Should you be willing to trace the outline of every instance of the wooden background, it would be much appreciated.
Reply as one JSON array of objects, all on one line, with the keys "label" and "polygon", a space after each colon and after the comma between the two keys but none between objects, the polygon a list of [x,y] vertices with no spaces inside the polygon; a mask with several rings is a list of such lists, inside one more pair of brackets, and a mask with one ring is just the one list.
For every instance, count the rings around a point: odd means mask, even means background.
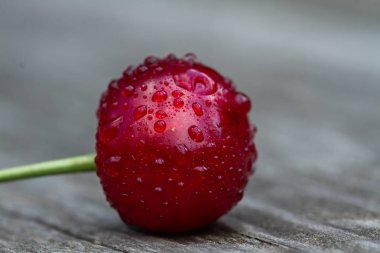
[{"label": "wooden background", "polygon": [[91,174],[50,177],[0,185],[0,252],[327,252],[380,252],[380,2],[369,0],[355,1],[351,0],[215,1],[36,1],[22,1],[0,0],[0,167],[5,167],[93,152],[96,123],[95,112],[99,95],[111,78],[119,76],[127,64],[136,64],[149,54],[161,56],[171,52],[181,55],[188,51],[196,52],[201,60],[233,78],[242,90],[251,96],[254,104],[251,118],[259,130],[256,140],[259,152],[258,170],[250,182],[243,201],[230,213],[208,228],[198,232],[175,236],[155,235],[131,230],[121,222],[114,211],[108,207],[96,176]]}]

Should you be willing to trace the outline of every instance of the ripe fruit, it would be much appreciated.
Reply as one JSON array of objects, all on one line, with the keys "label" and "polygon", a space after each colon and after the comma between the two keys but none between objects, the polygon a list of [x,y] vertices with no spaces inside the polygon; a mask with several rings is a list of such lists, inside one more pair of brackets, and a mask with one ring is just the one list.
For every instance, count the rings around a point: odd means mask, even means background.
[{"label": "ripe fruit", "polygon": [[194,54],[188,54],[181,58],[176,58],[173,54],[161,59],[153,57],[146,58],[144,63],[134,68],[129,66],[120,79],[111,81],[106,92],[102,96],[97,114],[99,119],[96,148],[96,163],[98,167],[97,173],[100,179],[108,201],[117,211],[125,223],[152,231],[171,232],[186,231],[202,227],[214,221],[233,207],[241,198],[257,154],[253,141],[255,128],[249,124],[247,114],[250,109],[250,100],[245,94],[236,91],[231,81],[222,76],[214,70],[196,61]]}]

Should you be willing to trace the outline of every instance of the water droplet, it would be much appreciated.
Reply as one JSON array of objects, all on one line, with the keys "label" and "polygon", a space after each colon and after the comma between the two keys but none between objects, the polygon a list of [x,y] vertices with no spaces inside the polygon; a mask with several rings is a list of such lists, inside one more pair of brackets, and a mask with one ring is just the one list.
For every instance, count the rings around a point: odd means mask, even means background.
[{"label": "water droplet", "polygon": [[149,65],[151,65],[156,63],[160,60],[156,57],[152,56],[149,56],[145,58],[144,63],[144,64]]},{"label": "water droplet", "polygon": [[152,97],[152,101],[155,102],[162,102],[166,100],[167,98],[167,94],[164,90],[160,90],[160,91],[155,92]]},{"label": "water droplet", "polygon": [[182,154],[184,155],[189,151],[185,144],[178,144],[177,146],[177,150]]},{"label": "water droplet", "polygon": [[173,178],[168,178],[169,183],[170,182],[173,182]]},{"label": "water droplet", "polygon": [[146,84],[142,84],[141,87],[141,91],[146,91],[147,89],[147,85]]},{"label": "water droplet", "polygon": [[123,73],[124,76],[129,77],[133,75],[133,73],[134,67],[131,65],[127,67],[127,68]]},{"label": "water droplet", "polygon": [[109,88],[112,89],[116,90],[117,89],[119,88],[118,83],[120,81],[116,80],[112,80],[109,84]]},{"label": "water droplet", "polygon": [[142,183],[143,181],[141,177],[137,177],[137,180],[136,178],[137,182]]},{"label": "water droplet", "polygon": [[157,158],[156,160],[155,158],[155,163],[159,165],[161,165],[165,163],[165,160],[162,158]]},{"label": "water droplet", "polygon": [[120,116],[115,118],[110,122],[110,126],[114,128],[119,127],[122,123],[124,119],[124,116]]},{"label": "water droplet", "polygon": [[137,120],[143,117],[147,114],[147,107],[146,105],[142,105],[138,107],[137,107],[134,112],[134,119]]},{"label": "water droplet", "polygon": [[119,117],[114,118],[111,122],[106,125],[102,127],[100,127],[98,134],[99,140],[103,143],[107,143],[117,136],[118,130],[119,127],[123,121],[123,116],[119,116]]},{"label": "water droplet", "polygon": [[166,201],[162,203],[164,205],[168,205],[169,203],[170,202]]},{"label": "water droplet", "polygon": [[202,142],[204,140],[204,136],[202,130],[198,127],[194,125],[193,125],[188,128],[188,133],[191,139],[195,141],[196,142]]},{"label": "water droplet", "polygon": [[229,85],[232,85],[233,83],[232,79],[228,78],[230,77],[225,77],[224,80],[225,83]]},{"label": "water droplet", "polygon": [[124,110],[128,109],[128,103],[126,102],[125,101],[122,105],[122,106]]},{"label": "water droplet", "polygon": [[168,54],[166,58],[169,60],[176,60],[177,58],[175,54],[171,53],[169,54]]},{"label": "water droplet", "polygon": [[180,98],[176,98],[173,102],[173,104],[176,108],[180,108],[184,105],[184,101]]},{"label": "water droplet", "polygon": [[116,163],[120,162],[121,158],[121,156],[112,156],[108,159],[109,163]]},{"label": "water droplet", "polygon": [[114,156],[110,156],[106,161],[105,172],[108,176],[112,177],[116,177],[119,173],[118,169],[119,169],[118,163],[119,164],[121,160],[121,157],[116,155]]},{"label": "water droplet", "polygon": [[190,63],[193,63],[197,58],[197,56],[193,53],[186,53],[183,58],[185,60]]},{"label": "water droplet", "polygon": [[201,172],[207,171],[209,169],[207,167],[203,166],[196,166],[198,167],[194,167],[194,170]]},{"label": "water droplet", "polygon": [[174,98],[178,98],[184,95],[184,93],[178,90],[174,90],[172,93],[172,95]]},{"label": "water droplet", "polygon": [[163,68],[159,66],[160,67],[155,68],[154,72],[155,71],[157,73],[163,71]]},{"label": "water droplet", "polygon": [[203,114],[203,109],[201,105],[198,103],[196,102],[192,104],[192,108],[194,112],[197,116],[202,116]]},{"label": "water droplet", "polygon": [[212,142],[208,143],[207,146],[208,148],[212,148],[216,147],[216,144]]},{"label": "water droplet", "polygon": [[128,85],[124,87],[122,91],[122,95],[125,96],[130,96],[132,95],[134,91],[134,87],[132,85]]},{"label": "water droplet", "polygon": [[222,176],[220,176],[216,177],[220,180],[222,179]]},{"label": "water droplet", "polygon": [[251,106],[251,104],[250,100],[245,94],[238,92],[235,96],[234,101],[237,106],[242,110],[242,112],[246,113],[250,110]]},{"label": "water droplet", "polygon": [[182,186],[180,187],[184,186],[184,181],[183,183],[182,181],[178,183],[178,186]]},{"label": "water droplet", "polygon": [[156,187],[153,189],[157,192],[162,192],[163,188],[162,190],[162,187]]},{"label": "water droplet", "polygon": [[155,115],[157,119],[158,118],[159,119],[163,119],[167,117],[167,115],[164,111],[160,110],[158,110]]},{"label": "water droplet", "polygon": [[147,71],[149,69],[147,67],[143,65],[143,66],[138,67],[138,72],[141,74]]},{"label": "water droplet", "polygon": [[166,127],[166,122],[163,120],[159,120],[155,122],[154,126],[154,130],[159,133],[161,133],[165,131]]}]

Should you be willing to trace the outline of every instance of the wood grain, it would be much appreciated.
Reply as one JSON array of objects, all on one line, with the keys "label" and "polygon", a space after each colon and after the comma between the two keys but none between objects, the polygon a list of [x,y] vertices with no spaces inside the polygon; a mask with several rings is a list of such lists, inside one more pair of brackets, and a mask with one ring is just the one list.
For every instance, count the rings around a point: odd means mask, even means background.
[{"label": "wood grain", "polygon": [[247,188],[243,201],[228,214],[209,227],[192,233],[177,235],[151,234],[131,229],[123,224],[105,200],[96,176],[89,174],[50,177],[0,185],[0,252],[380,252],[380,12],[377,3],[367,0],[357,3],[353,1],[227,1],[209,2],[153,1],[130,4],[122,1],[109,3],[95,2],[81,5],[74,1],[0,1],[0,167],[4,167],[92,152],[96,125],[95,112],[99,95],[111,78],[118,76],[126,65],[141,61],[145,55],[156,54],[196,52],[202,60],[232,77],[241,89],[252,97],[253,107],[251,118],[258,127],[257,143],[259,151],[258,169]]}]

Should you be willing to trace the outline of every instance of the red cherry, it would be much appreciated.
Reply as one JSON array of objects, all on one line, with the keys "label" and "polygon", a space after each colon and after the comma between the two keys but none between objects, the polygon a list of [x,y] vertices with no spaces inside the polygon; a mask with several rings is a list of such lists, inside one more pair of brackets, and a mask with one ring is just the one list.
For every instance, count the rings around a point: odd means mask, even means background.
[{"label": "red cherry", "polygon": [[97,114],[99,120],[96,146],[98,174],[108,201],[117,210],[124,223],[153,231],[170,232],[186,231],[202,227],[214,221],[227,212],[240,200],[257,156],[253,138],[256,130],[249,122],[247,114],[250,109],[250,100],[245,94],[236,91],[231,81],[212,69],[198,62],[193,54],[188,54],[181,59],[172,54],[165,58],[148,57],[143,63],[135,68],[129,67],[119,80],[112,81],[107,90],[102,96]]}]

